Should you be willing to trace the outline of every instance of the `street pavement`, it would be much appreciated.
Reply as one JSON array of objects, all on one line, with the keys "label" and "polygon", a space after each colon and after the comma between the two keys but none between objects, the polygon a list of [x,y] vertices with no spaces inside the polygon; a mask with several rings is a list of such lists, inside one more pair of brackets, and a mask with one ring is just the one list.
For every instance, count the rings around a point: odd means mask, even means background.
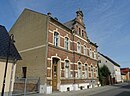
[{"label": "street pavement", "polygon": [[110,89],[110,90],[99,93],[94,95],[89,95],[92,96],[130,96],[130,82],[129,82],[124,85],[119,86],[121,85],[115,85],[115,88],[114,89]]},{"label": "street pavement", "polygon": [[130,96],[130,82],[124,82],[126,83],[122,83],[114,85],[105,86],[94,88],[88,89],[77,91],[62,92],[54,92],[51,94],[30,94],[25,96]]}]

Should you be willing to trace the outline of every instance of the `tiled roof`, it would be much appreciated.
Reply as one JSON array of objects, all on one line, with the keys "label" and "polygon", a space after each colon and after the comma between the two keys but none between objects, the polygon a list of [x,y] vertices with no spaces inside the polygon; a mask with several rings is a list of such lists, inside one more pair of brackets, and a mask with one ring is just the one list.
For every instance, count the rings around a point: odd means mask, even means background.
[{"label": "tiled roof", "polygon": [[[18,52],[15,46],[13,45],[15,44],[10,43],[10,48],[9,47],[9,43],[10,37],[7,31],[4,26],[1,26],[0,24],[0,59],[6,59],[7,57],[7,52],[9,52],[9,56],[8,54],[10,60],[16,59],[17,60],[21,60],[21,57]],[[8,50],[8,49],[10,49],[10,53]]]},{"label": "tiled roof", "polygon": [[114,61],[108,57],[104,55],[99,52],[98,53],[108,60],[116,66],[120,67],[121,66]]}]

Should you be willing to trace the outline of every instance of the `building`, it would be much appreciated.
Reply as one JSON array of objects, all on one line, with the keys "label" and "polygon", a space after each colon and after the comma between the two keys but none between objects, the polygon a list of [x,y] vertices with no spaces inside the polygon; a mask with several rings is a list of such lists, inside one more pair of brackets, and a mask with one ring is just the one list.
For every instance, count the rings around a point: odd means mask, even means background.
[{"label": "building", "polygon": [[[77,14],[76,18],[63,24],[56,18],[53,18],[49,12],[47,15],[40,13],[27,9],[25,9],[11,29],[9,32],[14,34],[17,41],[16,46],[21,55],[23,60],[19,62],[16,71],[16,76],[19,77],[40,77],[41,82],[40,85],[40,93],[51,93],[54,91],[61,91],[61,92],[65,91],[78,90],[90,88],[99,86],[98,85],[98,81],[97,77],[98,73],[97,64],[97,48],[98,46],[90,41],[87,36],[85,24],[83,22],[83,14],[80,10],[75,13]],[[23,71],[22,73],[23,68],[27,70],[26,75]]]},{"label": "building", "polygon": [[[15,44],[12,44],[8,33],[4,26],[0,25],[0,92],[1,96],[10,96],[13,90],[14,81],[15,75],[16,64],[17,60],[21,60],[21,58],[19,54],[14,45]],[[3,86],[4,80],[5,77],[5,87],[3,88],[4,84]],[[5,73],[6,64],[7,66],[7,70]],[[3,90],[4,94],[2,94],[2,89],[5,89]],[[5,75],[6,73],[6,77]]]},{"label": "building", "polygon": [[118,64],[114,61],[108,57],[98,52],[98,57],[99,63],[98,63],[100,68],[101,67],[104,65],[106,65],[111,73],[110,76],[111,74],[110,79],[110,83],[114,84],[112,83],[118,83],[122,81],[121,78],[121,76],[120,65]]},{"label": "building", "polygon": [[130,79],[130,69],[128,68],[121,68],[121,72],[123,81],[129,81]]}]

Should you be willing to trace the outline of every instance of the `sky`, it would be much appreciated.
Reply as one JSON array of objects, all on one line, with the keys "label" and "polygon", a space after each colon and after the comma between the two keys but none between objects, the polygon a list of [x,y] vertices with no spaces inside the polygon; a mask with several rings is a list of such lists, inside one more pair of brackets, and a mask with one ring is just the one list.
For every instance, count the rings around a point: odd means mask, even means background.
[{"label": "sky", "polygon": [[87,35],[91,41],[97,43],[99,52],[109,57],[116,62],[122,67],[130,67],[130,0],[0,0],[0,24],[5,26],[9,32],[10,29],[16,21],[19,16],[25,8],[27,8],[41,13],[46,14],[51,11],[53,17],[57,17],[60,22],[62,23],[66,22],[75,18],[76,14],[75,12],[79,9],[83,11],[84,15],[84,22],[86,26]]}]

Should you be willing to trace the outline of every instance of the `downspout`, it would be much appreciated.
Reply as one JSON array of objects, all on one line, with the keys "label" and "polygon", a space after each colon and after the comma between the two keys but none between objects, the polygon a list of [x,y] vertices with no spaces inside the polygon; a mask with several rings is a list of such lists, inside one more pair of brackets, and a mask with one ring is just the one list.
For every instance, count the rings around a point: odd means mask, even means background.
[{"label": "downspout", "polygon": [[74,76],[73,80],[74,78],[73,87],[75,91],[75,54],[74,50],[75,52],[74,47],[74,34],[75,36],[74,30],[72,30],[73,42],[73,78]]},{"label": "downspout", "polygon": [[45,67],[44,67],[46,71],[45,74],[45,93],[47,93],[47,63],[48,51],[48,28],[50,17],[49,16],[45,17],[47,18],[46,21],[46,27],[47,25],[46,29],[47,27],[46,32],[47,32],[46,36],[47,34],[46,41],[46,52],[45,55],[46,53],[45,57],[46,55],[45,60]]}]

